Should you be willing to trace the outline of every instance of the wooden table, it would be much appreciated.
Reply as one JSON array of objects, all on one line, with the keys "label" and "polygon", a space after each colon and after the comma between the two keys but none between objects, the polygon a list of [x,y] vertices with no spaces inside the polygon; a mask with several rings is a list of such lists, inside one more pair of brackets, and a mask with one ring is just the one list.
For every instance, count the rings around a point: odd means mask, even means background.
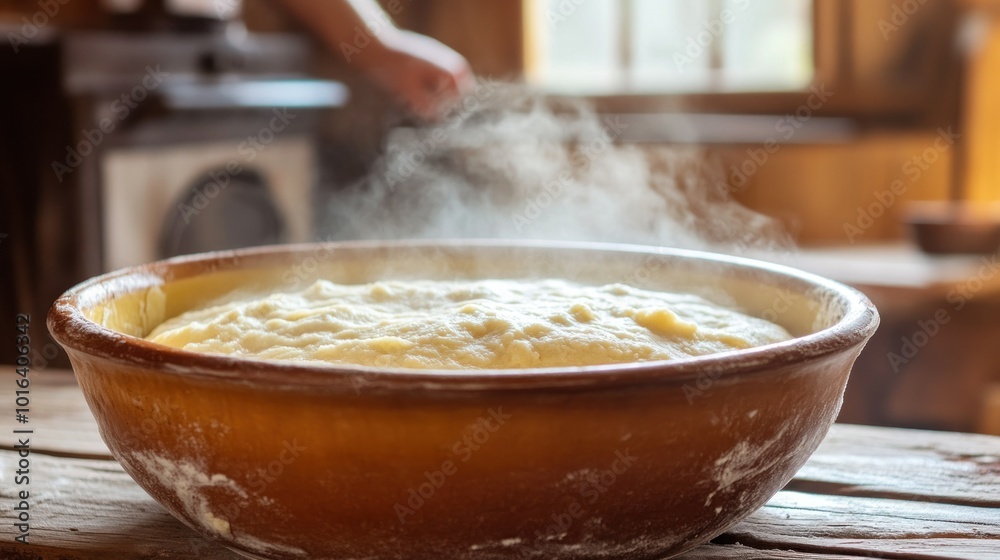
[{"label": "wooden table", "polygon": [[[838,425],[792,482],[759,511],[723,535],[683,557],[688,560],[826,559],[887,558],[1000,560],[1000,437]],[[238,556],[188,530],[149,497],[120,469],[98,436],[96,425],[71,374],[48,370],[33,377],[31,388],[31,527],[29,546],[14,542],[15,469],[17,461],[12,430],[25,427],[15,423],[12,403],[0,422],[5,437],[0,441],[0,560],[171,559],[237,560]],[[13,401],[15,377],[10,369],[0,369],[0,387],[7,387]]]}]

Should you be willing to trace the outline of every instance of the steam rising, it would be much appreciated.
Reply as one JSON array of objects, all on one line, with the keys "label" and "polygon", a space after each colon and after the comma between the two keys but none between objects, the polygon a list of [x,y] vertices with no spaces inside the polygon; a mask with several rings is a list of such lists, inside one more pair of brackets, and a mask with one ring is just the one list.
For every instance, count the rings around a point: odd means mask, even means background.
[{"label": "steam rising", "polygon": [[638,243],[729,252],[741,252],[787,247],[790,243],[779,224],[736,203],[729,196],[721,166],[707,159],[703,150],[696,148],[620,144],[628,125],[613,117],[601,117],[581,102],[554,101],[522,87],[486,82],[460,103],[445,121],[420,129],[398,129],[389,136],[385,153],[368,176],[335,198],[325,223],[333,239],[451,238],[520,238]]}]

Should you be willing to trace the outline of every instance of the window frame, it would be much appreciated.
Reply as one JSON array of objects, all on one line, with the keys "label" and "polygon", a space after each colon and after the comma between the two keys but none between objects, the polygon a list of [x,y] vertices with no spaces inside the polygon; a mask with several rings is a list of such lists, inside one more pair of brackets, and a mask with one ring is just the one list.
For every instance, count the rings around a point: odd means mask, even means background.
[{"label": "window frame", "polygon": [[[799,90],[736,92],[731,91],[651,94],[625,93],[584,95],[601,113],[650,113],[681,111],[728,114],[779,114],[792,113],[805,104],[820,90],[835,92],[816,113],[828,116],[847,116],[865,119],[898,121],[915,119],[926,110],[926,97],[921,91],[899,90],[860,89],[852,78],[854,53],[850,39],[853,32],[853,0],[814,0],[812,13],[814,76],[810,84]],[[532,48],[531,26],[538,23],[531,21],[533,11],[527,3],[537,0],[521,0],[523,56],[522,73],[530,67]]]}]

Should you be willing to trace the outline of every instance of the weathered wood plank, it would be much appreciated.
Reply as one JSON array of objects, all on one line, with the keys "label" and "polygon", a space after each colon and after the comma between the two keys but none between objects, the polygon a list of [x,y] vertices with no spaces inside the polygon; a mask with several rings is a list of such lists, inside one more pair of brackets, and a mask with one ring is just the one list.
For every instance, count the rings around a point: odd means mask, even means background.
[{"label": "weathered wood plank", "polygon": [[878,428],[838,424],[786,489],[841,495],[881,497],[1000,508],[1000,438],[982,435]]},{"label": "weathered wood plank", "polygon": [[[681,556],[677,560],[858,560],[860,556],[854,555],[828,554],[822,554],[792,550],[754,548],[737,543],[729,544],[717,544],[713,543],[701,546]],[[868,553],[864,558],[879,558],[876,556]]]},{"label": "weathered wood plank", "polygon": [[[0,545],[0,558],[24,558],[97,559],[142,559],[199,558],[207,560],[234,560],[239,557],[218,545],[207,541],[180,523],[149,497],[114,461],[62,458],[31,454],[31,478],[29,486],[16,486],[9,476],[15,470],[16,452],[0,451],[0,471],[3,477],[0,489],[3,535]],[[29,546],[13,542],[15,492],[28,488],[31,495]]]},{"label": "weathered wood plank", "polygon": [[[792,483],[760,511],[716,541],[684,556],[687,560],[846,559],[858,557],[1000,559],[1000,508],[1000,481],[1000,438],[969,435],[838,425]],[[236,556],[215,544],[206,541],[175,520],[141,490],[114,461],[93,459],[111,457],[97,434],[96,425],[70,373],[51,371],[33,377],[31,427],[37,431],[32,437],[32,546],[17,545],[5,534],[12,529],[12,509],[3,507],[4,538],[0,543],[0,558],[66,559],[131,558],[234,560]],[[0,500],[9,504],[16,489],[9,477],[17,454],[0,450]],[[0,431],[19,427],[9,415],[0,415]],[[0,383],[14,378],[12,369],[0,370]],[[0,439],[0,448],[10,449],[14,442]]]},{"label": "weathered wood plank", "polygon": [[[742,549],[728,544],[709,545],[691,553],[690,559],[834,558],[879,556],[889,558],[942,558],[979,559],[1000,557],[1000,509],[872,498],[819,495],[782,491],[761,510],[716,541],[723,543],[742,543]],[[0,542],[0,557],[29,551],[41,558],[161,558],[204,558],[212,560],[231,560],[237,557],[214,544],[205,541],[171,517],[133,482],[114,461],[61,458],[32,454],[32,546],[16,545],[9,537]],[[11,473],[17,454],[7,451],[0,452],[0,472]],[[11,504],[16,487],[8,481],[0,489],[0,500]],[[3,508],[3,531],[9,531],[13,521],[11,508]]]},{"label": "weathered wood plank", "polygon": [[[796,547],[794,553],[802,556],[789,556],[789,558],[826,559],[841,559],[876,558],[888,560],[998,560],[1000,553],[997,548],[998,543],[978,540],[942,538],[940,539],[923,539],[913,542],[902,540],[898,541],[855,539],[828,539],[817,541],[802,539],[794,543],[784,542],[781,547]],[[758,550],[760,555],[746,556],[753,559],[785,558],[773,555],[777,551],[767,548],[773,545],[766,540],[758,540],[744,536],[743,540],[737,541],[750,550]],[[685,554],[681,560],[691,560]],[[731,542],[720,538],[719,543]],[[730,545],[721,544],[723,548]]]},{"label": "weathered wood plank", "polygon": [[[71,372],[64,370],[48,370],[31,374],[29,422],[23,425],[16,422],[13,410],[9,409],[0,414],[0,433],[11,434],[13,429],[26,428],[34,430],[32,445],[34,451],[55,455],[89,458],[111,458],[111,454],[99,435],[96,423]],[[0,370],[0,386],[13,388],[15,377],[14,369],[4,365]],[[7,437],[0,439],[0,449],[12,449],[13,442]]]},{"label": "weathered wood plank", "polygon": [[977,560],[1000,558],[1000,509],[947,504],[846,496],[834,496],[782,491],[763,508],[728,532],[720,542],[737,542],[757,548],[772,547],[810,552],[855,555],[879,553],[888,558],[947,558]]}]

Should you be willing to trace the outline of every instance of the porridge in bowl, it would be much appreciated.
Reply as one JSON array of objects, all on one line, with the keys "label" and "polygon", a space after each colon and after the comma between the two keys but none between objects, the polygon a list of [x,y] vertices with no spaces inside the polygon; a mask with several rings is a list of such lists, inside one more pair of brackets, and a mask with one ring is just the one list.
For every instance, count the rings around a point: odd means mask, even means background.
[{"label": "porridge in bowl", "polygon": [[645,290],[622,284],[592,286],[560,280],[387,281],[361,285],[343,285],[320,279],[302,291],[230,300],[183,313],[159,325],[147,338],[155,342],[189,351],[268,359],[419,369],[498,369],[579,366],[676,359],[760,346],[792,338],[779,325],[718,305],[695,295]]}]

